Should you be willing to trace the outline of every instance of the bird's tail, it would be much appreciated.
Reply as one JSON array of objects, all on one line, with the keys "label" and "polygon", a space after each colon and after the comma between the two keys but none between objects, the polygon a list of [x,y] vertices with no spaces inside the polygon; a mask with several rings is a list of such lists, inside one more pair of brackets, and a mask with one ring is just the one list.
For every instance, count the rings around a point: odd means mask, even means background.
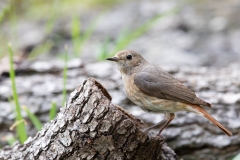
[{"label": "bird's tail", "polygon": [[221,124],[214,118],[202,108],[200,106],[194,105],[192,105],[190,106],[194,108],[194,112],[198,113],[202,115],[212,122],[214,124],[219,127],[222,131],[230,137],[231,135],[232,137],[232,133]]}]

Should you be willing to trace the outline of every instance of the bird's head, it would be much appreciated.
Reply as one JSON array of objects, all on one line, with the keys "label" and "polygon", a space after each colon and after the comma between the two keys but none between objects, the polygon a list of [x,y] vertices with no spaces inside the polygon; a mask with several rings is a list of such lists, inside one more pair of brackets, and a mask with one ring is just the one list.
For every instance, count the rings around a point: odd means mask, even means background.
[{"label": "bird's head", "polygon": [[107,60],[114,61],[116,63],[119,70],[122,74],[129,74],[129,75],[137,71],[142,66],[147,62],[140,54],[134,51],[130,50],[124,50],[117,52],[114,57],[105,59]]}]

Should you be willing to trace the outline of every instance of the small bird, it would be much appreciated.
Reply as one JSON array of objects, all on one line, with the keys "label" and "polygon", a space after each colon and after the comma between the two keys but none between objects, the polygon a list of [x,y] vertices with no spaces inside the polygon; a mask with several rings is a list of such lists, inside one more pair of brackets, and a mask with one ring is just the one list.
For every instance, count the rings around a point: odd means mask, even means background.
[{"label": "small bird", "polygon": [[164,119],[160,122],[146,129],[145,132],[147,132],[153,128],[161,126],[157,136],[161,136],[161,132],[165,129],[174,118],[177,111],[189,111],[205,117],[222,130],[226,134],[232,137],[232,133],[221,124],[208,113],[204,110],[202,106],[212,107],[212,105],[196,96],[196,94],[182,84],[171,75],[160,68],[159,67],[149,63],[138,53],[132,50],[124,50],[117,52],[115,56],[110,58],[105,59],[116,63],[118,69],[121,73],[122,78],[125,90],[129,99],[134,103],[140,107],[145,111],[150,112],[160,113],[164,113]]}]

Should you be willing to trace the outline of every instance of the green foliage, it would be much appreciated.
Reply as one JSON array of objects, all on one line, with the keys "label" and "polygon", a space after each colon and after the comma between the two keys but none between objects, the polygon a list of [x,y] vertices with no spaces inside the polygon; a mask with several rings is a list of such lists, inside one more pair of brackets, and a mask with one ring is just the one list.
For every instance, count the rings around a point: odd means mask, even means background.
[{"label": "green foliage", "polygon": [[31,112],[26,106],[22,106],[22,108],[27,114],[29,118],[33,124],[35,128],[39,131],[42,129],[42,124],[36,115]]},{"label": "green foliage", "polygon": [[57,19],[57,12],[56,14],[58,7],[59,2],[60,4],[60,0],[53,0],[51,1],[50,2],[50,6],[52,6],[52,8],[49,12],[50,15],[48,15],[48,19],[46,24],[45,26],[45,30],[48,35],[51,31],[52,32],[53,29],[56,21]]},{"label": "green foliage", "polygon": [[57,111],[57,107],[55,102],[52,102],[51,108],[49,114],[49,120],[51,120],[55,118],[56,116]]},{"label": "green foliage", "polygon": [[[79,14],[79,9],[86,8],[101,7],[103,10],[108,8],[108,7],[123,1],[117,0],[90,0],[86,1],[82,0],[70,0],[66,1],[56,0],[49,1],[45,0],[31,0],[27,1],[21,0],[13,0],[9,1],[6,1],[6,3],[1,9],[0,5],[0,23],[5,21],[10,22],[9,34],[11,32],[11,40],[15,45],[21,40],[17,38],[17,34],[16,29],[18,25],[18,20],[24,19],[30,21],[42,20],[43,23],[45,23],[45,32],[44,34],[48,35],[52,32],[57,20],[61,17],[67,17]],[[72,21],[71,34],[72,38],[73,46],[74,57],[79,57],[81,53],[81,50],[85,42],[89,40],[96,26],[98,18],[91,23],[86,29],[85,31],[81,33],[81,24],[79,18],[73,17]],[[55,43],[59,41],[59,39],[52,41],[48,40],[37,46],[28,54],[30,59],[36,58],[39,54],[47,53],[51,50]],[[0,58],[7,54],[7,47],[3,45],[0,48]],[[0,43],[4,43],[9,37],[8,33],[0,35]]]},{"label": "green foliage", "polygon": [[103,4],[105,8],[107,6],[108,7],[120,2],[124,1],[123,0],[119,1],[121,0],[90,0],[83,2],[87,4],[85,5],[94,6],[103,6]]},{"label": "green foliage", "polygon": [[82,49],[84,43],[89,40],[94,31],[96,27],[96,25],[100,17],[95,19],[81,35],[81,25],[80,18],[76,17],[73,17],[71,23],[71,34],[73,46],[74,57],[79,57],[81,53],[81,49]]},{"label": "green foliage", "polygon": [[97,23],[101,18],[101,15],[98,17],[93,21],[92,22],[89,26],[85,31],[82,36],[82,42],[81,40],[82,44],[88,40],[89,40],[89,39],[93,33],[96,27]]},{"label": "green foliage", "polygon": [[19,103],[17,91],[16,87],[15,78],[14,64],[13,59],[13,53],[10,43],[8,46],[9,53],[10,67],[10,75],[12,86],[13,99],[15,104],[16,120],[16,122],[22,122],[17,124],[19,125],[16,126],[17,134],[18,137],[21,143],[23,143],[26,139],[27,141],[27,134],[26,130],[25,125],[23,122],[23,118],[21,113],[21,109]]},{"label": "green foliage", "polygon": [[7,5],[0,6],[0,23],[1,23],[4,17],[8,12],[9,14],[10,8],[10,4],[5,4]]},{"label": "green foliage", "polygon": [[106,38],[102,44],[100,48],[100,53],[98,57],[98,60],[105,60],[108,56],[108,49],[110,45],[110,41],[109,38]]},{"label": "green foliage", "polygon": [[9,146],[10,145],[11,146],[12,145],[14,145],[12,144],[18,140],[12,135],[11,135],[7,137],[6,140]]},{"label": "green foliage", "polygon": [[73,19],[72,17],[71,28],[71,33],[73,45],[73,51],[76,58],[80,53],[80,47],[81,43],[80,34],[81,27],[80,23],[80,19],[78,17],[74,17]]}]

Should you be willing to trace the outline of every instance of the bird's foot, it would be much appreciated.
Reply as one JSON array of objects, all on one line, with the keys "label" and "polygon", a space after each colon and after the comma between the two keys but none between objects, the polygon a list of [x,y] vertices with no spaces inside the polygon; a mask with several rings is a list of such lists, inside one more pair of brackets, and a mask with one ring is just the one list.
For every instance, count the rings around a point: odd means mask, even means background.
[{"label": "bird's foot", "polygon": [[150,137],[152,137],[152,135],[153,134],[149,133],[150,129],[141,129],[142,132]]},{"label": "bird's foot", "polygon": [[156,136],[160,137],[163,141],[164,144],[166,142],[166,138],[164,136],[160,135],[157,134]]},{"label": "bird's foot", "polygon": [[163,143],[166,142],[166,138],[165,137],[161,135],[161,130],[155,135],[158,137],[160,137],[163,141]]},{"label": "bird's foot", "polygon": [[[166,138],[165,137],[161,135],[161,131],[159,134],[159,131],[156,135],[156,137],[158,137],[162,139],[163,143],[167,142],[166,141]],[[151,134],[148,132],[152,129],[150,128],[148,128],[142,131],[142,132],[150,136]]]}]

